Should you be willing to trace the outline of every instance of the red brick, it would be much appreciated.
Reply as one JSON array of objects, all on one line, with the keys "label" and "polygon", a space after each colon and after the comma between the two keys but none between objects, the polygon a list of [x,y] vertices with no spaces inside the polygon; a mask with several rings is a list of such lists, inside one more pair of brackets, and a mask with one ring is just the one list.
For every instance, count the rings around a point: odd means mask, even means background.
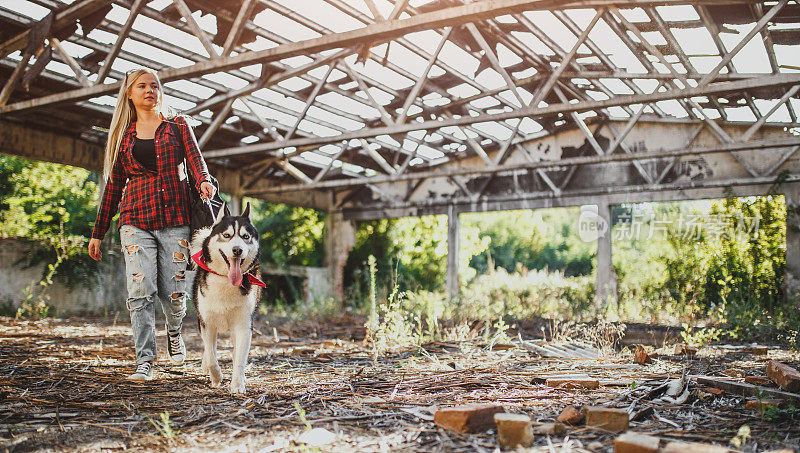
[{"label": "red brick", "polygon": [[745,382],[751,384],[758,385],[762,385],[771,383],[770,379],[764,377],[754,376],[746,376],[744,379]]},{"label": "red brick", "polygon": [[609,408],[596,406],[594,407],[587,407],[585,410],[586,425],[592,427],[609,431],[625,431],[628,427],[629,418],[627,411],[621,409]]},{"label": "red brick", "polygon": [[800,372],[789,366],[772,360],[767,363],[766,372],[768,377],[785,391],[792,392],[800,392]]},{"label": "red brick", "polygon": [[584,413],[571,405],[563,410],[557,419],[559,422],[571,425],[576,425],[581,422],[584,418]]},{"label": "red brick", "polygon": [[660,438],[629,431],[616,438],[614,442],[615,453],[656,453],[659,447]]},{"label": "red brick", "polygon": [[493,415],[498,432],[498,441],[501,446],[507,448],[516,448],[517,446],[528,447],[532,445],[534,436],[533,432],[531,419],[526,415],[518,414],[498,413]]},{"label": "red brick", "polygon": [[473,404],[438,410],[434,415],[434,423],[443,428],[459,433],[478,432],[488,429],[494,426],[494,414],[505,412],[501,406],[490,404]]}]

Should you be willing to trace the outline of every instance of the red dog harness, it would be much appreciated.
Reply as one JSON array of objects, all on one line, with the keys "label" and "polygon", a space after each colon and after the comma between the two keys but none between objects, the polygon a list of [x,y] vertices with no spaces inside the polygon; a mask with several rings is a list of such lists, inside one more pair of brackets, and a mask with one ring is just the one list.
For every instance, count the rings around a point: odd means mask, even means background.
[{"label": "red dog harness", "polygon": [[[228,276],[215,272],[208,267],[204,261],[202,255],[202,251],[200,251],[193,255],[192,256],[192,260],[201,268],[207,271],[216,275],[223,276]],[[251,284],[265,288],[266,284],[261,280],[251,273],[253,272],[249,270],[249,272],[245,274]]]}]

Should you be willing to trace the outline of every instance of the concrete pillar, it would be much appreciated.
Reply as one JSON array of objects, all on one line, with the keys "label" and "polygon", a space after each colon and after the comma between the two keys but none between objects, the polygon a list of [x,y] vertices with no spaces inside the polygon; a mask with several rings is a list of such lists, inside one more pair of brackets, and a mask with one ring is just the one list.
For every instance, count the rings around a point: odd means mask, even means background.
[{"label": "concrete pillar", "polygon": [[611,219],[611,215],[610,206],[607,200],[603,200],[597,203],[597,224],[596,229],[597,233],[597,273],[596,294],[599,300],[604,303],[611,301],[616,301],[617,295],[617,278],[612,265]]},{"label": "concrete pillar", "polygon": [[460,242],[460,226],[458,212],[452,205],[448,210],[448,219],[447,226],[448,230],[447,241],[448,250],[447,255],[446,284],[447,293],[450,298],[458,298],[460,291],[459,264]]},{"label": "concrete pillar", "polygon": [[786,261],[784,285],[786,297],[793,301],[800,309],[800,183],[784,184],[784,193],[787,211],[786,222]]},{"label": "concrete pillar", "polygon": [[240,215],[243,210],[243,195],[231,194],[231,201],[228,207],[232,215]]},{"label": "concrete pillar", "polygon": [[355,245],[355,226],[354,222],[343,218],[341,212],[329,211],[326,216],[324,240],[325,248],[325,265],[327,269],[331,292],[331,296],[340,299],[344,298],[344,277],[343,272],[349,253]]}]

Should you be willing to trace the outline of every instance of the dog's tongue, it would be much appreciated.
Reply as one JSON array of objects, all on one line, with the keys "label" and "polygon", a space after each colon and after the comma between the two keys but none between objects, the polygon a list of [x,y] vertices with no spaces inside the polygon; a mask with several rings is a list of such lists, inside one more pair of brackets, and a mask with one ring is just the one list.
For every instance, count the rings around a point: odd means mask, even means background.
[{"label": "dog's tongue", "polygon": [[242,284],[243,278],[241,271],[241,259],[237,258],[231,258],[231,264],[229,270],[228,276],[231,283],[235,286],[239,286]]}]

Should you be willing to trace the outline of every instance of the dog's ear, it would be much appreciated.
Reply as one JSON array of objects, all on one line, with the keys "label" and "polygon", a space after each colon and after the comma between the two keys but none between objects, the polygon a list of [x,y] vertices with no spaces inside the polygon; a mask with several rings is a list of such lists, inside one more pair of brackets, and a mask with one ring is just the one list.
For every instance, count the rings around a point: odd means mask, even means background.
[{"label": "dog's ear", "polygon": [[218,224],[221,220],[224,214],[227,210],[226,202],[223,202],[222,206],[220,208],[214,216],[213,222],[212,226]]},{"label": "dog's ear", "polygon": [[250,204],[248,201],[244,210],[241,215],[241,217],[245,217],[249,220],[251,220],[250,213]]},{"label": "dog's ear", "polygon": [[227,216],[231,216],[231,213],[228,207],[227,208],[227,203],[224,203],[221,209],[221,212],[224,212],[224,215]]}]

